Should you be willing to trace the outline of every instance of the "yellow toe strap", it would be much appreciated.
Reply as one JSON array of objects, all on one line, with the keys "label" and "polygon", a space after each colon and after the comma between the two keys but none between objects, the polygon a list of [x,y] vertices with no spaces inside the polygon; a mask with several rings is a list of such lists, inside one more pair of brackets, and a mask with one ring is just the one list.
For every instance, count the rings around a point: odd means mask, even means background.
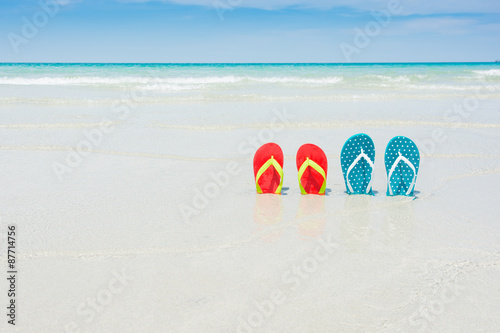
[{"label": "yellow toe strap", "polygon": [[282,185],[283,181],[283,170],[281,166],[274,158],[274,156],[271,156],[271,157],[267,162],[263,164],[257,173],[255,180],[257,192],[261,194],[263,193],[258,183],[258,181],[264,172],[272,165],[278,173],[280,176],[280,183],[278,187],[275,192],[275,194],[281,194]]},{"label": "yellow toe strap", "polygon": [[320,174],[323,176],[324,180],[322,186],[319,191],[318,193],[320,194],[324,194],[325,193],[326,185],[326,175],[324,169],[318,164],[307,157],[306,159],[300,168],[298,172],[298,176],[299,184],[301,191],[302,194],[308,194],[305,190],[303,186],[302,187],[301,179],[305,171],[309,166],[315,170]]}]

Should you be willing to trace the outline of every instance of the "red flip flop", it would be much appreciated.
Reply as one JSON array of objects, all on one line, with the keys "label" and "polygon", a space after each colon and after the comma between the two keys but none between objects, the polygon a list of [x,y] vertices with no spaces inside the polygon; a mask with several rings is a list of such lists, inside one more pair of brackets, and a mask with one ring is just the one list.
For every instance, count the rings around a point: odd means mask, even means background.
[{"label": "red flip flop", "polygon": [[284,163],[283,153],[279,145],[272,143],[267,143],[260,147],[255,154],[253,162],[256,187],[258,193],[268,193],[281,194],[283,179],[283,161]]},{"label": "red flip flop", "polygon": [[328,165],[326,156],[322,149],[313,144],[304,144],[298,150],[296,158],[298,173],[299,184],[302,194],[315,194],[324,195],[326,188],[327,169]]}]

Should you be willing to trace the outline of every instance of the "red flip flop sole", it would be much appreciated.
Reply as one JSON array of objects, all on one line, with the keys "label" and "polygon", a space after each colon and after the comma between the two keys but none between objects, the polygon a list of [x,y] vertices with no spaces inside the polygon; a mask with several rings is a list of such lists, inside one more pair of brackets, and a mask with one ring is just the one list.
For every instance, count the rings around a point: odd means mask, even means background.
[{"label": "red flip flop sole", "polygon": [[[307,158],[315,162],[322,167],[325,173],[325,176],[327,176],[327,171],[328,165],[326,156],[322,149],[317,146],[313,144],[303,144],[299,149],[296,156],[297,169],[299,170],[302,165]],[[311,167],[309,166],[304,172],[300,180],[300,182],[307,194],[318,194],[322,186],[324,180],[322,175]]]},{"label": "red flip flop sole", "polygon": [[[253,162],[254,172],[254,178],[256,177],[259,170],[269,159],[273,156],[280,166],[283,167],[284,158],[282,150],[278,144],[272,143],[267,143],[260,147],[255,154]],[[273,166],[269,166],[259,178],[258,183],[263,193],[275,193],[281,181],[281,177],[277,171]]]}]

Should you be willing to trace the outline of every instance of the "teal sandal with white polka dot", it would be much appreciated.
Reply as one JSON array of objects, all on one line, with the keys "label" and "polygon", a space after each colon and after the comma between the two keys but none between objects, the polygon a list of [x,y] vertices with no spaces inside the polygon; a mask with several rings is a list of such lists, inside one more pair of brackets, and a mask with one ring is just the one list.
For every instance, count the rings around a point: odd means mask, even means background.
[{"label": "teal sandal with white polka dot", "polygon": [[375,158],[375,148],[372,140],[367,134],[356,134],[349,138],[345,143],[341,152],[341,166],[346,186],[346,190],[348,194],[373,194],[372,187],[372,176]]},{"label": "teal sandal with white polka dot", "polygon": [[385,164],[387,175],[387,196],[393,196],[398,195],[413,196],[413,193],[417,178],[419,168],[420,158],[418,148],[412,140],[403,136],[397,136],[390,140],[385,151]]}]

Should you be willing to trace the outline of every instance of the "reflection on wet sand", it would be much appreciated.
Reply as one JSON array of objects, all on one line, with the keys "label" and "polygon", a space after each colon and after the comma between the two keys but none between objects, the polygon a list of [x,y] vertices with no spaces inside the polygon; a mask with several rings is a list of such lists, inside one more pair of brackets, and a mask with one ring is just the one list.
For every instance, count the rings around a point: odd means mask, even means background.
[{"label": "reflection on wet sand", "polygon": [[384,210],[385,214],[382,226],[384,237],[383,242],[392,247],[405,247],[414,235],[414,231],[417,219],[415,215],[414,208],[415,202],[413,197],[405,197],[402,196],[398,197],[388,197],[384,206]]},{"label": "reflection on wet sand", "polygon": [[325,196],[321,195],[302,195],[300,198],[299,206],[296,218],[298,222],[298,232],[300,238],[307,239],[315,238],[322,234],[324,231],[326,223],[325,204]]},{"label": "reflection on wet sand", "polygon": [[261,235],[262,240],[271,242],[277,239],[282,235],[283,231],[279,226],[283,216],[283,211],[282,196],[273,194],[258,194],[256,197],[256,203],[254,209],[254,222],[257,226],[256,232]]},{"label": "reflection on wet sand", "polygon": [[344,206],[345,212],[340,224],[340,233],[346,247],[349,251],[356,252],[365,247],[370,240],[370,236],[374,233],[370,226],[370,203],[373,199],[373,197],[368,195],[347,195]]}]

